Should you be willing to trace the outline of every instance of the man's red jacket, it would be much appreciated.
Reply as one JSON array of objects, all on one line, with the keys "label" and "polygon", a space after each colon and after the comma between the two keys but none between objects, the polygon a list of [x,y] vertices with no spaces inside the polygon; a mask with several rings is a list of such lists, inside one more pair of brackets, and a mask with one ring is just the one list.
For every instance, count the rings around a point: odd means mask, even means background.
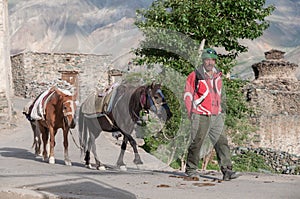
[{"label": "man's red jacket", "polygon": [[[221,102],[222,80],[222,74],[219,70],[215,69],[215,72],[211,80],[208,75],[204,73],[203,67],[202,66],[188,75],[186,82],[184,97],[185,105],[190,117],[192,113],[204,115],[218,115],[221,111]],[[197,76],[197,84],[195,82]]]}]

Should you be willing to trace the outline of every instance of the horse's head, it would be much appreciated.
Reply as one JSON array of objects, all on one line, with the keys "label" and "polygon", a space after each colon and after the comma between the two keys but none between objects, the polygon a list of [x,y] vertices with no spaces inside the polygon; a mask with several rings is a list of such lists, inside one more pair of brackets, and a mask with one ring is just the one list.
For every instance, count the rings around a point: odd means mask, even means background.
[{"label": "horse's head", "polygon": [[75,122],[75,116],[76,104],[74,98],[74,96],[62,92],[60,95],[61,95],[62,101],[62,109],[64,120],[68,127],[73,128],[71,129],[75,128],[76,123]]},{"label": "horse's head", "polygon": [[152,83],[150,86],[147,86],[146,91],[147,100],[146,101],[146,107],[148,108],[155,113],[159,118],[164,120],[165,121],[169,120],[171,118],[172,114],[169,107],[167,103],[164,95],[161,89],[161,85]]}]

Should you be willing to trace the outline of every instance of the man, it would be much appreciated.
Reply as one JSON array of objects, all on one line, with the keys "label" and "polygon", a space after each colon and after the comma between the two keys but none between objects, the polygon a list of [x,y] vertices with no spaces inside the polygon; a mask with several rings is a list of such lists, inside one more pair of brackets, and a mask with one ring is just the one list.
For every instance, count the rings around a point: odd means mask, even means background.
[{"label": "man", "polygon": [[223,180],[227,181],[239,177],[236,173],[232,171],[232,166],[230,150],[227,138],[223,130],[224,126],[224,115],[221,108],[222,98],[222,74],[216,67],[217,54],[215,50],[211,48],[208,48],[203,50],[202,56],[203,64],[196,69],[196,70],[189,74],[186,81],[184,97],[185,104],[188,112],[188,115],[191,120],[191,142],[188,151],[186,167],[186,174],[191,177],[195,177],[199,178],[197,171],[200,158],[200,149],[206,136],[209,136],[217,155],[217,159],[223,175]]}]

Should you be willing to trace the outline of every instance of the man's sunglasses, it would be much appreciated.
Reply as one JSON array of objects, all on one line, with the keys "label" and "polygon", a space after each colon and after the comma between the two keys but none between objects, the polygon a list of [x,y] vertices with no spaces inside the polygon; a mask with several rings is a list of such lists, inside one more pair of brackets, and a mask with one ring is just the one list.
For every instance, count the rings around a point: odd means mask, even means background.
[{"label": "man's sunglasses", "polygon": [[217,54],[215,50],[213,50],[209,49],[205,51],[209,54],[213,54],[217,55]]}]

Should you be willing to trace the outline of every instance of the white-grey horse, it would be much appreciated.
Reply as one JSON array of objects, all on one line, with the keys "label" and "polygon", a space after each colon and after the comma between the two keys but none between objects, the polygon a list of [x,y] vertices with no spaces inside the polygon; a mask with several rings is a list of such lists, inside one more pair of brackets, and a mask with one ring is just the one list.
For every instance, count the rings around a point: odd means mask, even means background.
[{"label": "white-grey horse", "polygon": [[85,100],[80,107],[78,123],[79,129],[79,138],[82,151],[85,155],[85,164],[87,167],[91,167],[90,162],[90,152],[92,152],[95,158],[97,169],[105,169],[104,164],[101,163],[97,155],[95,141],[102,131],[113,132],[120,132],[123,136],[123,141],[121,145],[121,150],[117,162],[117,167],[125,167],[123,159],[128,140],[131,145],[135,154],[134,163],[137,164],[143,164],[137,149],[136,142],[131,134],[133,132],[135,124],[141,122],[140,113],[143,110],[148,112],[149,110],[153,112],[161,119],[165,121],[169,119],[172,114],[161,89],[161,85],[153,83],[149,85],[137,86],[122,84],[115,88],[114,89],[109,109],[104,113],[87,114],[83,109],[86,107],[88,99]]}]

